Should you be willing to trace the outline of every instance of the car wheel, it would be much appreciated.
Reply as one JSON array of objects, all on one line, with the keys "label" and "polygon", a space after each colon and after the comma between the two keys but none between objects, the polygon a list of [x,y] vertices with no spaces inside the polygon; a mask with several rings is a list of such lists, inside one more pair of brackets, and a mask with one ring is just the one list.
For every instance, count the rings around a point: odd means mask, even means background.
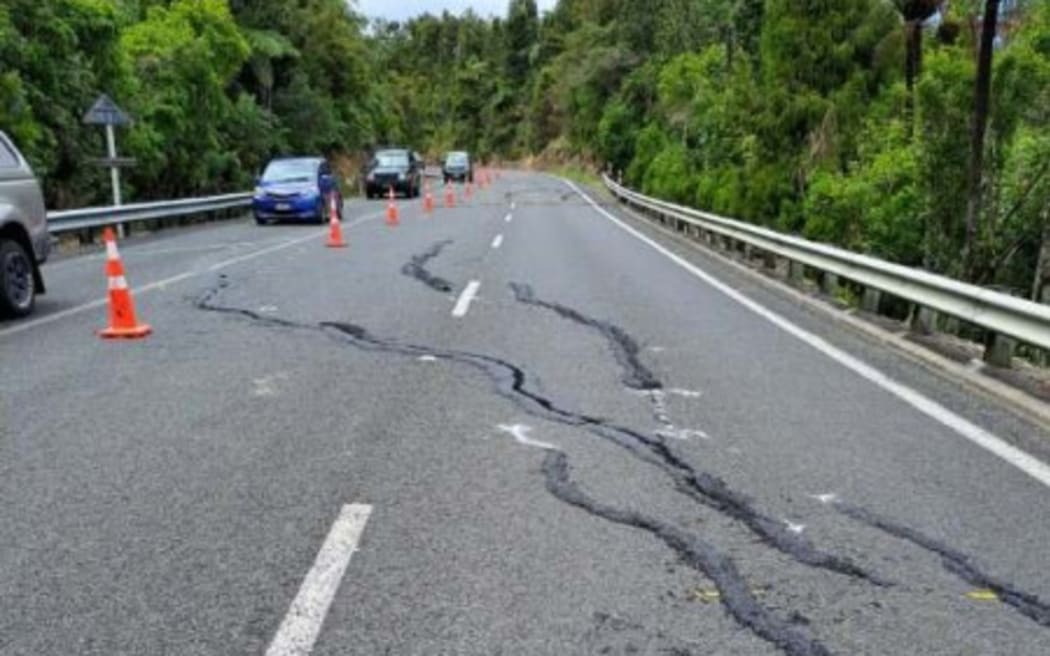
[{"label": "car wheel", "polygon": [[269,224],[269,221],[258,216],[255,216],[254,219],[256,224],[260,226],[264,226]]},{"label": "car wheel", "polygon": [[322,199],[319,206],[317,216],[319,225],[323,225],[329,222],[329,214],[328,203]]},{"label": "car wheel", "polygon": [[34,267],[31,259],[20,243],[10,240],[1,240],[0,245],[0,313],[10,316],[20,317],[28,315],[33,310],[36,289],[34,278]]}]

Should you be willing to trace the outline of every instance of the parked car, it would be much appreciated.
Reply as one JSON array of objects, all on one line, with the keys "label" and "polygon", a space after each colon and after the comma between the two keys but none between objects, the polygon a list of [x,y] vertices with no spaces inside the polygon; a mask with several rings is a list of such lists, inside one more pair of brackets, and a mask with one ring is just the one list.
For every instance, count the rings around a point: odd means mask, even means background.
[{"label": "parked car", "polygon": [[455,151],[447,154],[442,168],[444,181],[448,183],[453,181],[474,183],[474,176],[473,163],[469,153],[462,151]]},{"label": "parked car", "polygon": [[338,208],[342,213],[343,201],[342,192],[329,164],[324,158],[316,157],[275,158],[267,166],[264,172],[259,178],[253,196],[252,207],[256,222],[260,225],[281,220],[314,221],[323,224],[329,220],[331,194],[335,194]]},{"label": "parked car", "polygon": [[389,148],[377,151],[373,156],[367,168],[364,183],[366,196],[370,198],[386,196],[391,188],[398,193],[410,198],[419,196],[421,192],[424,163],[414,151],[402,148]]},{"label": "parked car", "polygon": [[34,307],[36,295],[45,293],[45,287],[40,268],[49,255],[51,242],[47,226],[46,211],[40,186],[27,162],[7,136],[0,131],[0,314],[17,317],[28,315]]}]

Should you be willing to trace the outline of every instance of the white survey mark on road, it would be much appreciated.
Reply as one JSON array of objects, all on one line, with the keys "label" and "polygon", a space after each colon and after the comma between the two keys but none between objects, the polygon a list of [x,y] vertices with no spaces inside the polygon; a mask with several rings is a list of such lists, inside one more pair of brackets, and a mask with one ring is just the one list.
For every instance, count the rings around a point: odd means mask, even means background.
[{"label": "white survey mark on road", "polygon": [[1050,488],[1050,466],[904,384],[891,378],[881,371],[832,344],[826,340],[800,327],[733,288],[629,225],[599,205],[571,181],[562,181],[589,204],[592,208],[629,234],[649,246],[713,288],[851,371],[904,402],[923,414],[1015,467],[1044,485]]},{"label": "white survey mark on road", "polygon": [[666,393],[684,398],[699,398],[704,394],[699,391],[680,388],[673,388],[666,391],[668,392]]},{"label": "white survey mark on road", "polygon": [[[107,303],[107,298],[100,298],[35,319],[22,321],[13,326],[0,330],[0,338],[26,331],[90,310],[101,307]],[[319,239],[323,234],[312,233],[304,237],[284,241],[274,246],[223,261],[210,266],[206,271],[215,271],[305,242],[311,239]],[[162,290],[168,286],[202,274],[206,270],[192,270],[174,276],[133,288],[133,293],[139,295],[156,290]],[[363,217],[347,225],[354,225],[383,216],[377,213]]]},{"label": "white survey mark on road", "polygon": [[820,494],[809,495],[810,497],[825,505],[836,502],[838,499],[837,495],[833,493],[824,493]]},{"label": "white survey mark on road", "polygon": [[348,504],[343,506],[330,531],[267,651],[265,656],[307,656],[311,652],[319,634],[325,617],[338,589],[352,556],[357,550],[362,533],[372,511],[372,506],[364,504]]},{"label": "white survey mark on road", "polygon": [[492,240],[491,247],[494,249],[499,249],[503,242],[503,234],[499,234]]},{"label": "white survey mark on road", "polygon": [[527,435],[533,428],[523,424],[514,424],[510,425],[500,424],[497,429],[512,436],[519,443],[526,446],[546,450],[561,451],[558,447],[552,444],[531,438]]},{"label": "white survey mark on road", "polygon": [[513,217],[514,216],[510,213],[508,213],[505,218],[505,222],[509,223],[512,221]]},{"label": "white survey mark on road", "polygon": [[788,531],[792,533],[797,535],[802,533],[805,529],[805,525],[799,524],[794,523],[789,520],[784,520],[785,525]]},{"label": "white survey mark on road", "polygon": [[464,317],[469,310],[470,305],[476,296],[481,284],[480,281],[475,280],[468,283],[467,287],[463,291],[459,297],[452,311],[452,316],[458,318]]},{"label": "white survey mark on road", "polygon": [[428,355],[419,356],[418,360],[422,362],[435,362],[439,359],[436,356],[427,354]]}]

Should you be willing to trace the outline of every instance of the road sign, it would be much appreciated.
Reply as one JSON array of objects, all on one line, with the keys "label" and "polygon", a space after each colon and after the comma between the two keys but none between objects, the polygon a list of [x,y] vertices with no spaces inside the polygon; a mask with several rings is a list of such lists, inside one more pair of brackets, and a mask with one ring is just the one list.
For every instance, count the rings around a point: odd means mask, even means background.
[{"label": "road sign", "polygon": [[129,125],[132,121],[131,117],[118,106],[116,105],[114,101],[105,94],[101,94],[83,118],[83,123],[91,125],[120,126]]}]

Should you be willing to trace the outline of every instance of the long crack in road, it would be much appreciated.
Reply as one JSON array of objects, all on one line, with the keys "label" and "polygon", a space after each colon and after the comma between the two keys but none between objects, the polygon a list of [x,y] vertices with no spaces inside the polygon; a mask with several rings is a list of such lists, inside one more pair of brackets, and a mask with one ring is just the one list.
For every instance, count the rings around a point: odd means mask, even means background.
[{"label": "long crack in road", "polygon": [[[194,305],[201,310],[231,315],[260,325],[317,332],[361,350],[416,358],[424,356],[467,366],[485,375],[493,383],[495,392],[529,415],[563,425],[578,427],[619,446],[641,461],[666,473],[680,492],[748,528],[767,545],[805,565],[834,572],[884,588],[891,583],[844,558],[820,551],[802,536],[791,532],[785,524],[757,510],[750,498],[730,488],[724,480],[687,463],[662,440],[596,416],[563,408],[551,399],[533,390],[525,369],[511,362],[490,355],[428,346],[375,336],[362,326],[342,321],[327,321],[314,324],[297,322],[217,303],[218,295],[229,286],[229,279],[221,274],[217,283],[198,297]],[[605,520],[646,531],[672,549],[686,564],[709,578],[718,589],[720,602],[737,623],[792,656],[812,656],[832,653],[801,627],[809,622],[799,612],[791,612],[789,621],[780,618],[757,601],[732,559],[707,542],[678,527],[639,512],[618,509],[590,498],[570,478],[568,456],[562,451],[548,451],[543,464],[546,489],[559,500]],[[982,585],[996,592],[1006,603],[1042,625],[1050,627],[1050,609],[1040,598],[980,572],[971,558],[898,523],[877,516],[859,507],[836,504],[841,513],[941,555],[946,568],[970,583]],[[639,360],[637,342],[621,329],[586,316],[566,306],[537,299],[528,285],[513,285],[514,294],[519,302],[548,309],[571,321],[598,331],[610,344],[618,362],[624,367],[623,383],[632,389],[661,389],[664,385]],[[439,253],[446,243],[440,243],[414,261],[419,268]]]}]

